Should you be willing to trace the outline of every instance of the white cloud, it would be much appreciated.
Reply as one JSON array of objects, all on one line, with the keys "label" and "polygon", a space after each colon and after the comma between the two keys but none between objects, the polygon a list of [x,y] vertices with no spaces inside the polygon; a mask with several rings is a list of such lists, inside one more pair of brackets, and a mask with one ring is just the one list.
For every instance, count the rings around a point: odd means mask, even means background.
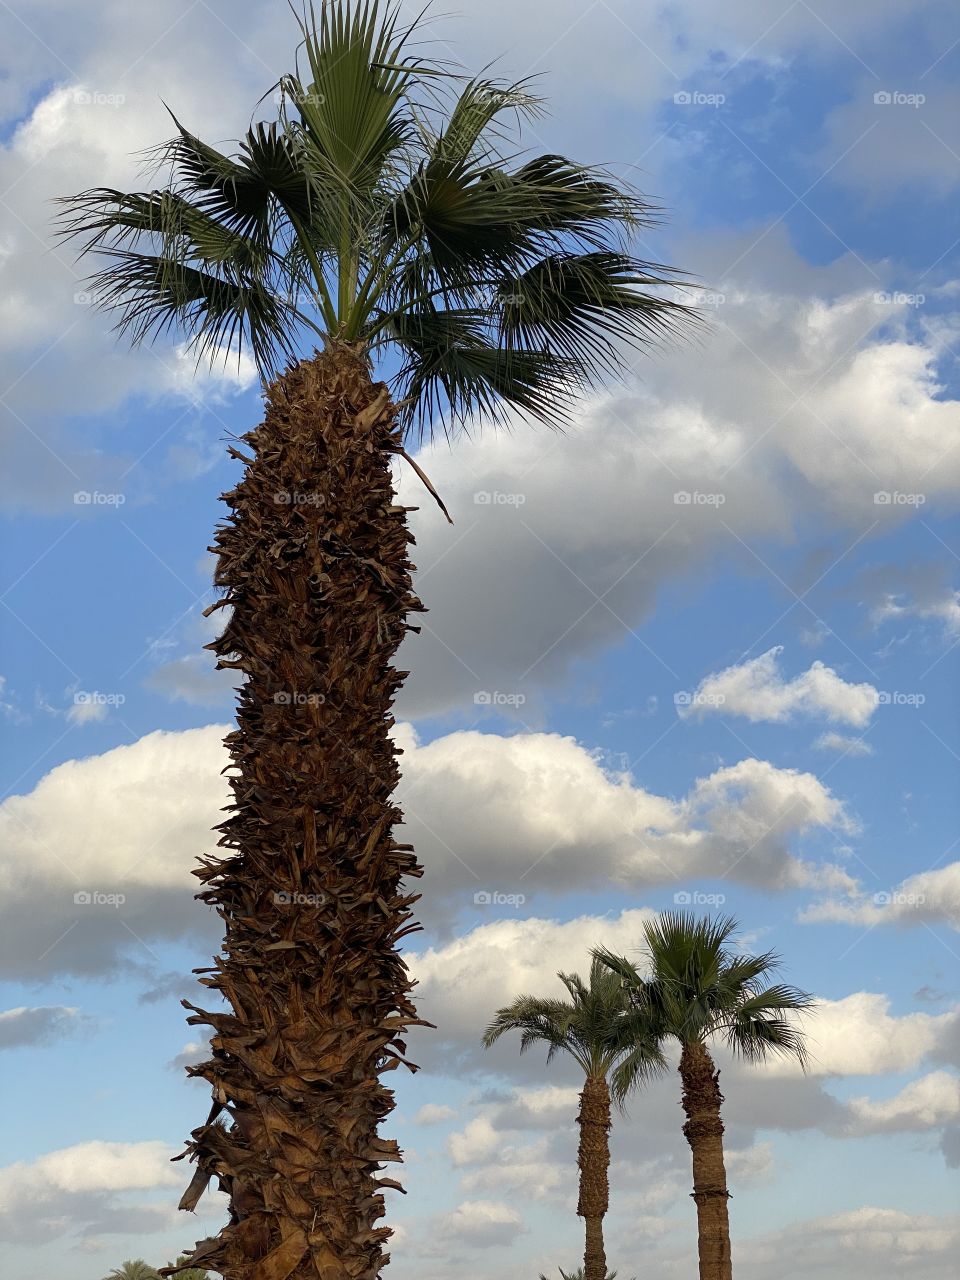
[{"label": "white cloud", "polygon": [[[407,717],[449,710],[475,720],[477,692],[526,696],[528,716],[545,688],[560,679],[577,659],[630,636],[651,613],[663,584],[720,557],[739,558],[753,569],[769,563],[804,515],[837,540],[837,560],[859,539],[907,520],[922,508],[955,503],[960,489],[960,450],[953,449],[957,404],[947,398],[938,370],[940,344],[932,333],[917,330],[909,306],[878,302],[873,291],[849,289],[843,261],[825,275],[800,262],[774,232],[768,255],[742,261],[737,279],[719,285],[727,299],[694,364],[685,348],[644,366],[644,386],[586,400],[576,425],[561,439],[527,427],[459,442],[455,454],[439,443],[419,456],[458,524],[452,531],[426,502],[413,518],[421,595],[431,609],[425,634],[405,640],[401,662],[412,671],[400,705]],[[870,685],[849,683],[821,664],[787,683],[760,664],[761,688],[743,692],[753,705],[761,696],[775,717],[811,712],[859,726],[870,719]],[[717,237],[699,269],[707,279],[743,252],[744,242]],[[671,653],[655,648],[649,656],[672,674],[677,688],[690,687]],[[401,468],[403,501],[421,502],[420,482]]]},{"label": "white cloud", "polygon": [[729,667],[705,678],[679,709],[682,716],[703,715],[709,712],[742,716],[753,722],[785,723],[798,716],[817,717],[861,727],[868,723],[878,704],[878,691],[868,683],[853,684],[842,679],[833,669],[818,661],[805,672],[791,679],[784,678],[778,661],[784,646],[775,646],[760,656]]},{"label": "white cloud", "polygon": [[851,756],[868,756],[873,754],[873,747],[862,738],[851,737],[830,730],[819,736],[813,743],[815,749],[832,751]]},{"label": "white cloud", "polygon": [[948,639],[960,635],[960,591],[950,589],[921,599],[906,599],[901,595],[889,593],[871,610],[871,620],[878,626],[888,621],[915,618],[940,622]]},{"label": "white cloud", "polygon": [[[879,1075],[904,1071],[916,1066],[935,1049],[941,1038],[956,1022],[954,1013],[935,1015],[919,1012],[897,1016],[890,1014],[890,998],[882,993],[857,992],[837,1000],[818,1000],[814,1008],[799,1021],[805,1032],[811,1060],[808,1069],[811,1074],[825,1076]],[[801,1069],[786,1059],[774,1059],[762,1069],[765,1073],[778,1076],[798,1075]]]},{"label": "white cloud", "polygon": [[918,873],[905,879],[894,888],[869,895],[848,896],[845,900],[827,899],[802,910],[799,918],[805,923],[843,923],[868,927],[886,924],[911,925],[945,923],[960,930],[960,861],[942,867]]},{"label": "white cloud", "polygon": [[936,1071],[923,1076],[909,1083],[896,1095],[878,1102],[865,1097],[852,1098],[849,1105],[858,1132],[892,1132],[940,1127],[960,1120],[960,1077],[945,1071]]},{"label": "white cloud", "polygon": [[426,1126],[443,1124],[456,1118],[457,1114],[455,1109],[447,1105],[428,1103],[420,1107],[414,1117],[414,1122]]},{"label": "white cloud", "polygon": [[812,1220],[793,1223],[759,1239],[743,1241],[740,1247],[741,1268],[751,1280],[768,1275],[772,1266],[780,1274],[792,1278],[821,1274],[832,1277],[850,1276],[870,1280],[910,1276],[941,1277],[960,1242],[960,1218],[909,1213],[894,1209],[868,1205]]},{"label": "white cloud", "polygon": [[[651,794],[572,739],[550,734],[453,733],[420,747],[409,725],[396,731],[404,748],[401,798],[409,834],[427,867],[423,920],[444,929],[461,909],[473,910],[477,891],[513,895],[524,914],[541,897],[604,884],[632,887],[728,877],[773,888],[813,887],[846,889],[848,877],[836,867],[803,861],[792,849],[804,836],[823,830],[854,830],[841,801],[812,775],[749,759],[697,780],[681,800]],[[0,939],[0,965],[9,973],[95,972],[113,966],[121,955],[159,939],[218,932],[216,917],[193,902],[195,860],[216,842],[211,832],[228,797],[222,741],[225,725],[172,733],[157,731],[125,747],[57,766],[27,795],[10,797],[0,808],[0,886],[4,890],[8,924]]]},{"label": "white cloud", "polygon": [[501,1201],[481,1200],[463,1201],[454,1211],[442,1219],[439,1228],[441,1236],[456,1241],[458,1245],[465,1245],[481,1248],[503,1246],[513,1243],[524,1230],[523,1221],[517,1210]]},{"label": "white cloud", "polygon": [[[94,1220],[100,1231],[129,1229],[123,1224],[124,1193],[176,1186],[183,1180],[170,1163],[173,1152],[160,1140],[129,1143],[93,1140],[44,1154],[34,1160],[18,1162],[0,1169],[0,1239],[24,1240],[65,1234]],[[172,1213],[133,1206],[142,1230],[156,1230],[168,1225]],[[105,1225],[114,1213],[118,1214],[115,1227]],[[147,1225],[158,1214],[153,1226]]]},{"label": "white cloud", "polygon": [[40,1007],[20,1007],[0,1012],[0,1049],[45,1044],[71,1034],[82,1028],[86,1020],[75,1008],[60,1006],[44,1006]]}]

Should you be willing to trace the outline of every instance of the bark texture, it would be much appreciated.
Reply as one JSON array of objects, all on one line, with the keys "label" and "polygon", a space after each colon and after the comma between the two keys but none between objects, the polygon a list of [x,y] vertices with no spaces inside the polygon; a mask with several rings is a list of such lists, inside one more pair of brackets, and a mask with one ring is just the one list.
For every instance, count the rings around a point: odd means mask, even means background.
[{"label": "bark texture", "polygon": [[718,1084],[719,1074],[706,1047],[700,1043],[684,1045],[679,1068],[682,1084],[682,1104],[686,1117],[683,1132],[691,1148],[693,1168],[693,1198],[697,1207],[699,1264],[699,1280],[732,1280],[732,1270],[728,1210],[728,1193],[723,1151],[722,1095]]},{"label": "bark texture", "polygon": [[577,1213],[585,1220],[584,1280],[606,1280],[606,1261],[603,1238],[603,1219],[609,1206],[609,1132],[611,1125],[611,1109],[609,1089],[605,1077],[589,1076],[580,1095],[580,1105],[577,1119],[580,1129],[578,1157],[579,1177],[579,1195]]},{"label": "bark texture", "polygon": [[223,496],[232,513],[218,528],[216,581],[233,613],[213,648],[219,664],[244,673],[235,730],[228,735],[233,796],[219,842],[228,852],[206,859],[196,873],[205,886],[197,898],[216,907],[226,926],[222,952],[200,980],[224,995],[230,1012],[195,1011],[189,1022],[212,1027],[211,1058],[189,1071],[212,1085],[213,1108],[186,1147],[198,1170],[180,1205],[192,1210],[212,1177],[230,1197],[230,1221],[218,1236],[200,1242],[184,1265],[202,1265],[232,1280],[375,1280],[386,1261],[383,1188],[400,1184],[377,1175],[385,1162],[402,1159],[397,1143],[379,1138],[378,1127],[395,1103],[379,1076],[405,1062],[404,1029],[417,1021],[398,941],[416,928],[401,878],[421,875],[411,846],[395,842],[392,831],[403,815],[390,799],[399,777],[390,709],[404,675],[390,665],[411,613],[423,608],[412,592],[405,509],[395,504],[389,461],[401,442],[386,386],[373,383],[366,357],[360,349],[333,345],[279,377],[268,390],[264,423],[244,437],[246,471],[237,488]]}]

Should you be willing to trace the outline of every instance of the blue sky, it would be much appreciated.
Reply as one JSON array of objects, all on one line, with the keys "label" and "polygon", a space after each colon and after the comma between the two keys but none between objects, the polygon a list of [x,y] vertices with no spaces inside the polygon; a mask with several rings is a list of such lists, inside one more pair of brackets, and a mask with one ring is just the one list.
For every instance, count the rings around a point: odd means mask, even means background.
[{"label": "blue sky", "polygon": [[[540,75],[552,112],[525,140],[627,172],[670,213],[643,249],[701,280],[709,325],[697,341],[638,362],[626,385],[596,393],[565,437],[528,427],[422,449],[421,459],[455,518],[451,530],[409,472],[397,477],[414,519],[426,630],[404,648],[402,803],[428,875],[411,963],[436,1031],[416,1037],[417,1077],[399,1082],[394,1132],[409,1156],[391,1275],[429,1280],[553,1272],[576,1262],[574,1074],[506,1043],[483,1056],[476,1040],[495,1007],[521,990],[551,991],[556,968],[585,968],[592,943],[634,947],[644,913],[684,902],[735,913],[747,945],[781,950],[791,979],[819,995],[810,1077],[722,1062],[738,1275],[805,1277],[942,1276],[960,1241],[956,1173],[960,1158],[960,882],[956,798],[960,385],[957,378],[960,17],[947,2],[741,3],[475,5],[469,0],[433,30],[467,64]],[[181,1068],[200,1053],[178,1001],[217,941],[216,924],[192,898],[190,870],[221,804],[219,739],[230,716],[230,686],[208,663],[211,533],[236,472],[223,441],[255,424],[261,406],[246,363],[198,375],[176,342],[129,354],[84,299],[80,272],[49,236],[50,198],[91,185],[136,186],[134,152],[167,136],[161,97],[204,138],[234,138],[289,61],[294,29],[279,1],[159,0],[146,10],[96,0],[81,14],[54,0],[0,10],[0,426],[7,463],[0,481],[0,662],[4,792],[0,815],[0,1076],[7,1101],[0,1166],[0,1242],[15,1280],[96,1280],[126,1256],[160,1262],[217,1226],[217,1198],[193,1222],[173,1210],[186,1178],[169,1160],[206,1105]],[[639,1097],[615,1130],[608,1254],[624,1275],[687,1276],[696,1245],[673,1079]],[[82,891],[125,900],[74,903]]]}]

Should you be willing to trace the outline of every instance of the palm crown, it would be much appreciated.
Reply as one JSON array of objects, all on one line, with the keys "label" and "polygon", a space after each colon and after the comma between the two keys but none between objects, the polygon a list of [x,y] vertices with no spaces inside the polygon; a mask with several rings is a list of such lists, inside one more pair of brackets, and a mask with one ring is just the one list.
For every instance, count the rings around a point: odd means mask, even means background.
[{"label": "palm crown", "polygon": [[316,335],[394,352],[394,393],[408,423],[427,424],[441,408],[457,423],[476,410],[499,419],[509,407],[555,423],[563,422],[576,391],[629,358],[630,347],[657,339],[690,312],[661,289],[678,281],[677,273],[631,255],[634,233],[655,222],[655,207],[605,172],[548,153],[524,160],[506,149],[505,117],[530,120],[540,109],[528,86],[475,77],[450,93],[456,77],[410,52],[417,23],[401,28],[396,5],[335,0],[302,15],[302,60],[276,86],[277,119],[253,124],[233,155],[218,151],[174,120],[178,134],[155,155],[167,184],[141,193],[95,188],[63,201],[61,231],[104,259],[91,281],[100,305],[118,312],[118,328],[138,343],[179,327],[202,359],[247,347],[268,380]]},{"label": "palm crown", "polygon": [[793,1015],[811,1007],[814,997],[792,986],[768,982],[780,962],[774,951],[755,956],[738,953],[728,945],[739,927],[732,918],[698,918],[679,912],[667,913],[644,923],[644,942],[651,975],[644,978],[636,964],[603,948],[594,954],[626,986],[635,1008],[647,1017],[655,1033],[692,1045],[717,1034],[735,1054],[750,1061],[761,1061],[770,1054],[796,1057],[805,1066],[807,1056],[802,1031]]},{"label": "palm crown", "polygon": [[498,1011],[482,1037],[487,1048],[509,1030],[521,1031],[520,1053],[536,1043],[548,1044],[547,1063],[559,1052],[566,1052],[576,1060],[588,1077],[605,1078],[611,1072],[612,1095],[621,1107],[630,1092],[662,1069],[666,1064],[645,1012],[633,1005],[621,979],[598,959],[593,959],[588,986],[577,974],[558,973],[570,996],[570,1000],[520,996],[510,1005]]}]

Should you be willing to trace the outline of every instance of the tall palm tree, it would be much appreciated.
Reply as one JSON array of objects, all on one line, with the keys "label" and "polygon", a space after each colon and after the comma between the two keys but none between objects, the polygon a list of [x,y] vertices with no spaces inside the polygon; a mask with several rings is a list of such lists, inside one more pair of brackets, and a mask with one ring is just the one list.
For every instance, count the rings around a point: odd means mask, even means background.
[{"label": "tall palm tree", "polygon": [[622,1110],[630,1093],[666,1066],[656,1037],[651,1034],[646,1014],[633,1006],[624,983],[598,960],[593,959],[588,986],[577,974],[557,974],[568,991],[570,1000],[520,996],[509,1006],[499,1009],[482,1037],[484,1046],[490,1048],[506,1031],[521,1031],[520,1053],[537,1042],[548,1045],[547,1064],[561,1051],[573,1057],[585,1075],[577,1118],[580,1130],[578,1157],[579,1177],[578,1215],[584,1219],[585,1241],[583,1280],[608,1280],[603,1235],[603,1219],[609,1206],[609,1132],[611,1125],[611,1096]]},{"label": "tall palm tree", "polygon": [[643,1012],[660,1037],[676,1040],[681,1048],[679,1067],[685,1123],[682,1130],[693,1155],[693,1197],[697,1211],[700,1280],[732,1280],[732,1266],[727,1202],[729,1197],[724,1160],[719,1075],[707,1043],[716,1036],[737,1056],[755,1064],[773,1055],[791,1056],[806,1064],[805,1038],[793,1015],[810,1008],[815,998],[792,986],[768,983],[781,961],[774,951],[751,957],[730,947],[739,926],[733,918],[697,918],[688,912],[666,913],[644,924],[644,946],[648,977],[632,961],[601,948],[594,955],[623,982],[636,1009]]},{"label": "tall palm tree", "polygon": [[634,233],[654,221],[653,207],[606,173],[549,153],[522,160],[506,148],[506,126],[537,114],[538,104],[525,85],[455,77],[415,55],[395,5],[334,0],[303,12],[296,68],[277,85],[275,119],[256,121],[233,152],[213,148],[175,120],[176,135],[160,152],[161,184],[145,191],[90,190],[65,200],[63,231],[102,263],[90,285],[135,344],[178,329],[203,359],[249,349],[265,381],[265,418],[230,454],[246,465],[242,480],[223,497],[231,512],[216,532],[218,606],[232,611],[212,646],[221,666],[241,673],[236,729],[228,735],[233,799],[219,839],[227,852],[198,867],[201,900],[216,907],[226,926],[223,950],[202,980],[227,1000],[229,1012],[194,1010],[191,1022],[212,1026],[211,1058],[188,1071],[212,1084],[213,1108],[186,1148],[198,1168],[181,1206],[192,1210],[213,1176],[230,1198],[230,1220],[217,1237],[200,1243],[187,1261],[241,1280],[255,1273],[293,1280],[373,1280],[386,1263],[383,1188],[400,1185],[376,1174],[401,1151],[377,1132],[394,1101],[380,1074],[405,1064],[404,1029],[418,1022],[398,941],[411,931],[413,895],[401,881],[422,874],[412,847],[395,840],[397,764],[390,711],[403,677],[391,662],[421,603],[413,593],[406,510],[395,501],[391,469],[411,433],[455,429],[476,414],[499,422],[512,413],[561,424],[581,390],[669,331],[689,313],[663,291],[675,276],[632,255]]},{"label": "tall palm tree", "polygon": [[105,1280],[158,1280],[158,1271],[141,1259],[124,1261],[121,1266],[111,1271]]}]

